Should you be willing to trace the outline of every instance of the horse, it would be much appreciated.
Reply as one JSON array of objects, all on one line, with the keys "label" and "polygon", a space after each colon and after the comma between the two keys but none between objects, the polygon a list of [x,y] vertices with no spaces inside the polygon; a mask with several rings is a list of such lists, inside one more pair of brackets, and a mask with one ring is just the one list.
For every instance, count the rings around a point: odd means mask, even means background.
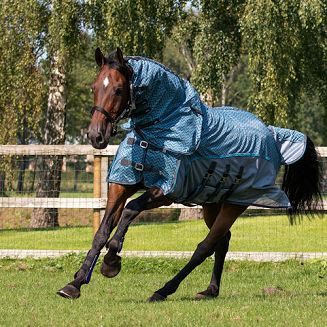
[{"label": "horse", "polygon": [[[73,299],[80,297],[82,285],[88,284],[101,250],[106,246],[108,250],[103,259],[100,272],[107,278],[115,277],[121,271],[121,258],[118,254],[122,249],[124,238],[130,224],[140,212],[168,205],[176,202],[188,205],[202,204],[204,221],[209,230],[207,236],[199,243],[187,264],[170,280],[148,298],[149,302],[162,301],[175,292],[184,279],[209,256],[214,255],[212,276],[207,289],[196,294],[196,299],[216,298],[219,294],[222,272],[231,237],[230,229],[236,220],[250,205],[254,205],[286,209],[292,222],[295,216],[316,215],[322,207],[321,189],[322,185],[322,172],[318,154],[311,139],[300,132],[266,125],[251,113],[233,108],[211,108],[202,103],[198,94],[189,82],[179,77],[160,63],[143,57],[124,57],[122,51],[118,48],[106,57],[98,47],[95,51],[95,60],[100,69],[92,88],[94,95],[94,105],[91,111],[92,117],[88,130],[88,136],[94,148],[103,149],[109,144],[110,137],[115,135],[117,123],[124,118],[131,118],[125,127],[130,130],[122,143],[111,166],[108,179],[109,186],[107,203],[104,216],[84,261],[71,282],[57,292],[62,297]],[[282,188],[275,186],[277,172],[281,165],[285,166]],[[141,189],[145,189],[144,193],[126,204],[127,199]],[[117,225],[114,235],[109,239],[111,233]]]}]

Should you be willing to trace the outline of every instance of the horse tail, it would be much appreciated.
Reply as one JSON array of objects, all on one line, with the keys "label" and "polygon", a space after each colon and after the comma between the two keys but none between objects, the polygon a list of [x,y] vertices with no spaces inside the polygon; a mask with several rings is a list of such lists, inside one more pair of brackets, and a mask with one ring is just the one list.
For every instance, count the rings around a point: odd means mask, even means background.
[{"label": "horse tail", "polygon": [[322,191],[323,172],[320,158],[311,139],[307,136],[307,142],[305,151],[302,157],[294,163],[285,166],[285,170],[283,178],[282,188],[288,196],[292,207],[288,211],[288,215],[292,225],[295,221],[296,216],[302,218],[304,214],[308,216],[313,216],[318,214],[323,210]]}]

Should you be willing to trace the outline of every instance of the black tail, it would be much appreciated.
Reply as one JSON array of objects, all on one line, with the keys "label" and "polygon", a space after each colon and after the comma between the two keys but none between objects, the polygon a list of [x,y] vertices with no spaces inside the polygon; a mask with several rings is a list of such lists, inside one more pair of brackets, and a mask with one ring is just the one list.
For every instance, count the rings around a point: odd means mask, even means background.
[{"label": "black tail", "polygon": [[289,165],[286,165],[283,180],[282,188],[289,198],[292,207],[288,212],[289,217],[291,224],[294,224],[296,216],[303,217],[303,214],[310,216],[318,214],[323,210],[323,203],[321,194],[322,190],[322,182],[323,178],[322,169],[322,165],[319,156],[311,139],[307,137],[306,149],[301,159],[294,163]]}]

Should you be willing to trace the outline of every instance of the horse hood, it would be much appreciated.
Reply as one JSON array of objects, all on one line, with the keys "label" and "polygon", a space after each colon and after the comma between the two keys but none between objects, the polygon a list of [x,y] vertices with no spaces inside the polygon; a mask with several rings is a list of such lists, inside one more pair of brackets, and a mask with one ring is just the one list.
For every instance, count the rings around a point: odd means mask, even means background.
[{"label": "horse hood", "polygon": [[192,154],[199,146],[201,135],[203,116],[200,99],[199,95],[189,82],[181,78],[159,63],[149,59],[141,57],[127,57],[128,63],[133,71],[132,81],[133,93],[136,109],[132,112],[130,121],[122,127],[128,130],[135,130],[139,132],[145,140],[158,147],[177,154]]}]

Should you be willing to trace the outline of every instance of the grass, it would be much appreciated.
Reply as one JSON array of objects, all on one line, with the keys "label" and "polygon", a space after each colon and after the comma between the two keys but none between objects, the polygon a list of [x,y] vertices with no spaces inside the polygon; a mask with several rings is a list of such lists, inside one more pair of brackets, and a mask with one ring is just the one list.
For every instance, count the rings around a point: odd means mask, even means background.
[{"label": "grass", "polygon": [[212,260],[208,259],[200,266],[183,282],[178,290],[163,303],[147,303],[146,298],[159,288],[185,264],[186,260],[168,259],[124,259],[122,272],[116,278],[108,280],[99,275],[99,267],[96,267],[91,284],[82,288],[82,297],[73,301],[58,297],[55,292],[67,283],[81,263],[82,257],[70,255],[59,259],[27,260],[0,260],[1,299],[0,312],[0,326],[176,326],[323,326],[327,325],[326,307],[327,299],[326,279],[327,275],[327,261],[312,261],[303,263],[292,261],[277,263],[226,262],[220,297],[214,300],[198,301],[193,300],[194,294],[206,287],[209,280]]},{"label": "grass", "polygon": [[[240,217],[232,228],[232,240],[230,246],[230,251],[272,251],[327,252],[327,232],[326,219],[316,219],[309,222],[306,218],[301,224],[290,226],[286,216],[261,216],[259,217]],[[205,237],[207,230],[203,221],[197,221],[137,224],[130,227],[125,240],[124,250],[150,250],[173,251],[192,251],[201,240]],[[89,249],[92,239],[92,231],[90,227],[78,227],[74,228],[61,228],[42,230],[0,230],[0,249],[24,249],[85,250]]]}]

